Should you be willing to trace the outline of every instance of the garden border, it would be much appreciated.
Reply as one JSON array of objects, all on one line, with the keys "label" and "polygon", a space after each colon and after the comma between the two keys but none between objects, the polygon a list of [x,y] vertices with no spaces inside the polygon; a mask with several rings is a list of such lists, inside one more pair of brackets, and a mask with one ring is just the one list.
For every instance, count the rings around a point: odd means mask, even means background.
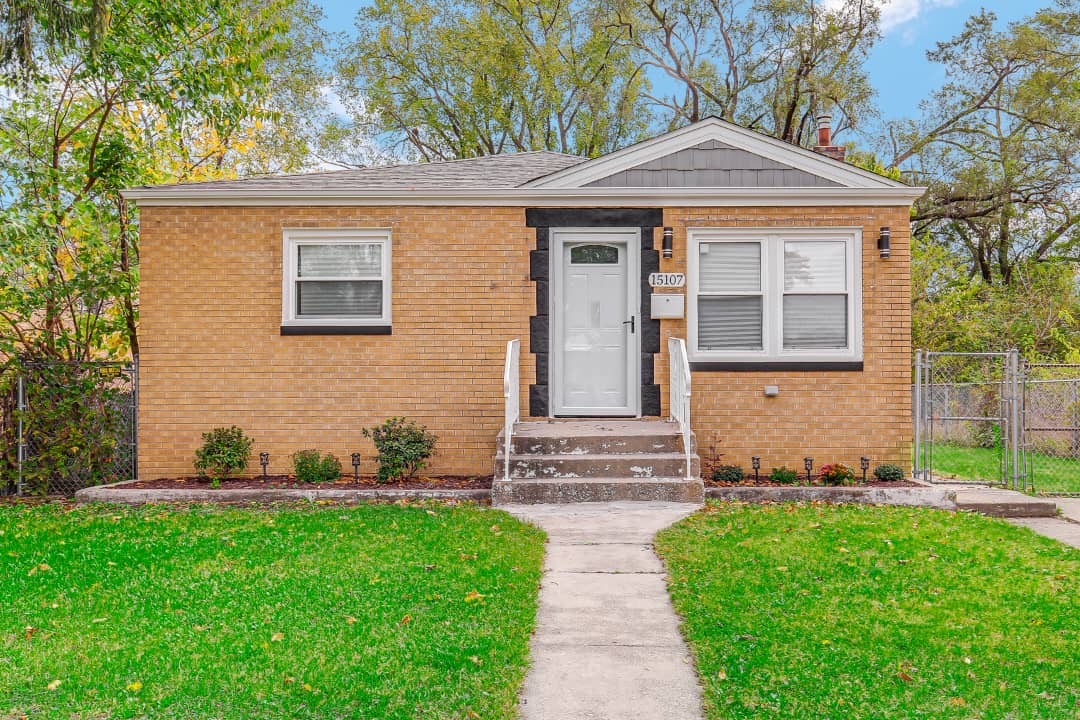
[{"label": "garden border", "polygon": [[308,501],[329,501],[349,504],[367,501],[415,499],[462,500],[485,502],[490,500],[490,489],[387,489],[282,488],[251,489],[129,488],[125,486],[139,481],[123,481],[116,483],[85,488],[76,492],[75,499],[79,504],[94,503],[110,503],[134,505],[157,503],[203,503],[236,504]]}]

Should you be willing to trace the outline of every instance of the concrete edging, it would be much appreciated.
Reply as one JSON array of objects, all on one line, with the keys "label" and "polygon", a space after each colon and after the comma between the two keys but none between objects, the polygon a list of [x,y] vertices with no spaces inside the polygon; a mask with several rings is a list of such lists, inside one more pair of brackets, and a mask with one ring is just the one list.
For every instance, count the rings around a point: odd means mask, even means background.
[{"label": "concrete edging", "polygon": [[810,502],[883,504],[928,507],[955,511],[954,492],[946,488],[928,487],[821,487],[804,486],[788,487],[767,486],[753,487],[705,487],[706,498],[751,503],[774,502]]},{"label": "concrete edging", "polygon": [[366,501],[416,499],[467,500],[482,502],[490,500],[491,493],[490,489],[335,489],[331,488],[293,489],[289,488],[261,489],[154,489],[125,487],[133,481],[123,482],[85,488],[76,492],[75,499],[78,504],[95,503],[108,503],[134,505],[157,503],[269,504],[279,502],[312,501],[327,501],[352,504]]}]

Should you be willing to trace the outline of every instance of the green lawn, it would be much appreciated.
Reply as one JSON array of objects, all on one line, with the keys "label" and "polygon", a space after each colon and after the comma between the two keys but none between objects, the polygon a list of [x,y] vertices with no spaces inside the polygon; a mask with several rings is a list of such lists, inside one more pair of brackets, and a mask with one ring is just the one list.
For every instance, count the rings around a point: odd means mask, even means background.
[{"label": "green lawn", "polygon": [[974,515],[895,507],[796,505],[753,506],[719,503],[659,534],[657,548],[668,564],[674,603],[685,619],[684,631],[693,649],[702,678],[708,718],[862,718],[879,720],[1003,718],[1061,720],[1078,717],[1080,706],[1080,552],[1007,523]]},{"label": "green lawn", "polygon": [[543,551],[543,533],[499,512],[476,507],[366,505],[352,508],[226,509],[0,507],[0,718],[218,718],[516,718],[516,695],[526,667]]},{"label": "green lawn", "polygon": [[[964,479],[996,481],[1000,476],[1000,449],[974,448],[942,444],[934,444],[932,456],[932,465],[936,474]],[[1028,454],[1031,477],[1035,493],[1080,493],[1080,461],[1032,452]]]}]

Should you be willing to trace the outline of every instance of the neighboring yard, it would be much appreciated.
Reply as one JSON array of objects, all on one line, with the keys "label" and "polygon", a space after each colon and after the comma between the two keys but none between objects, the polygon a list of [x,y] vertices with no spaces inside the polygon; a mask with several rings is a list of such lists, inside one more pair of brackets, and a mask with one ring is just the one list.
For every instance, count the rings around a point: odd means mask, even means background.
[{"label": "neighboring yard", "polygon": [[[964,447],[946,444],[934,444],[932,451],[934,473],[945,476],[953,475],[962,479],[997,481],[1000,475],[1001,449]],[[1069,458],[1057,457],[1035,452],[1029,452],[1029,462],[1034,491],[1038,493],[1080,493],[1080,461]]]},{"label": "neighboring yard", "polygon": [[352,508],[227,509],[0,507],[0,718],[455,718],[515,718],[517,692],[526,667],[543,551],[544,534],[502,513],[476,507],[366,505]]},{"label": "neighboring yard", "polygon": [[706,510],[659,534],[657,545],[671,572],[671,591],[702,674],[708,718],[865,718],[907,720],[911,718],[1074,718],[1080,707],[1080,602],[1080,552],[1007,523],[974,515],[896,507],[709,504]]}]

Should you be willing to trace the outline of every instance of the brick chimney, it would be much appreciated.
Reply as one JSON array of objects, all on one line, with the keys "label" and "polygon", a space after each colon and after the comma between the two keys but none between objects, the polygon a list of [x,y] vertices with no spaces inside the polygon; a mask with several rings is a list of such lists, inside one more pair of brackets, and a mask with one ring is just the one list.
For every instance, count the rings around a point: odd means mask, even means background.
[{"label": "brick chimney", "polygon": [[817,126],[818,140],[817,145],[813,147],[814,151],[839,161],[843,162],[846,154],[846,148],[843,146],[838,146],[831,144],[831,114],[821,114],[817,116]]}]

